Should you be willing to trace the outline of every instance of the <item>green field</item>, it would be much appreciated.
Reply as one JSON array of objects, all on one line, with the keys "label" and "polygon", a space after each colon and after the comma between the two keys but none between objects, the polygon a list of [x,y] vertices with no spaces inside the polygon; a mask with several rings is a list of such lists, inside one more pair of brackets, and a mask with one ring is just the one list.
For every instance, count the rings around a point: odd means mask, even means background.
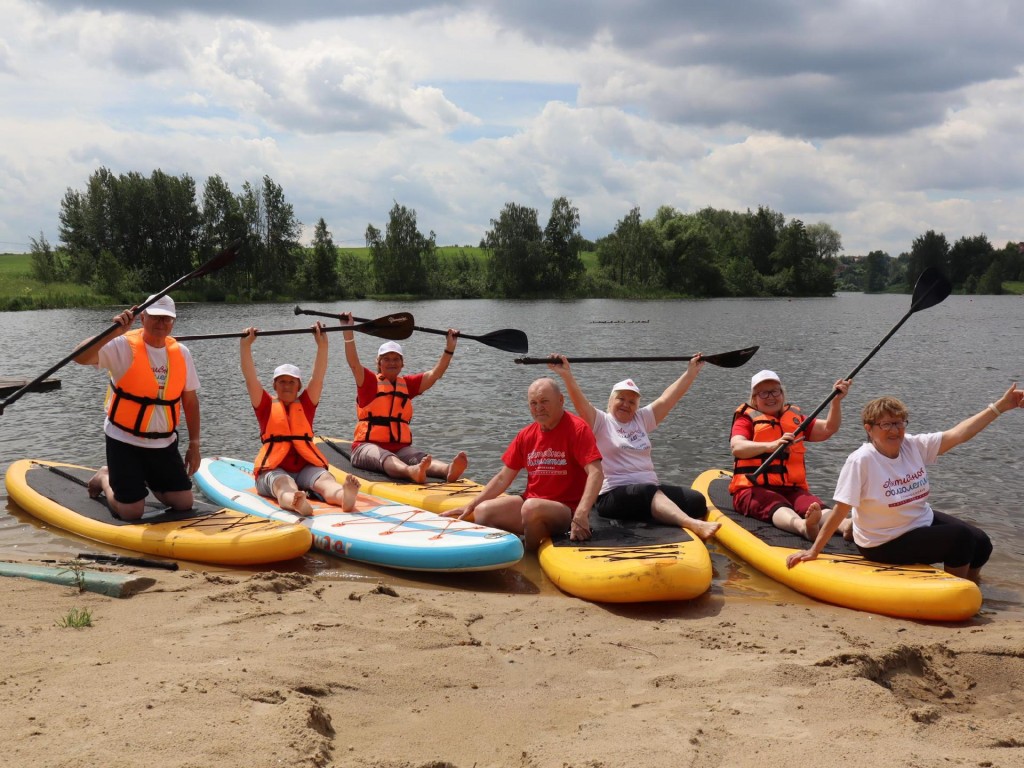
[{"label": "green field", "polygon": [[45,284],[31,278],[31,254],[0,254],[0,310],[16,310],[92,306],[102,305],[111,303],[109,297],[97,295],[90,286],[73,283],[57,283]]}]

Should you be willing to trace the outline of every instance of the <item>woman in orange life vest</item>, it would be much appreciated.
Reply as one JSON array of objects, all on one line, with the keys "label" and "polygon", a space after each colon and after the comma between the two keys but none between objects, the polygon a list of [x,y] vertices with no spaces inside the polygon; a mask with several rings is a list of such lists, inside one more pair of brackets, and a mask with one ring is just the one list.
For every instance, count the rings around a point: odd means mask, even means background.
[{"label": "woman in orange life vest", "polygon": [[313,443],[312,424],[321,395],[328,364],[328,341],[318,322],[312,327],[317,350],[313,371],[306,388],[302,389],[300,370],[295,365],[281,364],[274,371],[273,387],[277,398],[272,398],[263,388],[258,377],[251,349],[257,335],[257,328],[247,328],[240,342],[241,367],[250,399],[259,424],[263,447],[254,462],[258,493],[276,499],[281,508],[307,517],[313,513],[306,491],[313,491],[327,502],[348,511],[353,509],[360,482],[350,475],[343,487],[327,470],[328,462]]},{"label": "woman in orange life vest", "polygon": [[[401,376],[404,360],[401,345],[391,340],[379,346],[376,360],[377,372],[363,366],[359,359],[353,332],[344,331],[347,360],[357,387],[356,401],[358,420],[352,444],[351,462],[353,467],[383,473],[392,478],[423,484],[428,476],[452,482],[460,478],[469,463],[465,452],[459,452],[450,463],[438,461],[425,452],[413,447],[410,423],[413,411],[412,400],[425,392],[443,377],[454,354],[458,338],[458,330],[448,328],[445,349],[432,369],[423,373]],[[347,312],[341,321],[342,326],[353,324],[351,314]]]},{"label": "woman in orange life vest", "polygon": [[[832,401],[825,422],[815,418],[798,436],[794,434],[803,417],[797,409],[786,402],[785,390],[777,373],[763,369],[752,377],[750,399],[735,411],[730,440],[731,452],[735,458],[734,475],[729,487],[735,509],[742,514],[772,523],[777,527],[813,541],[822,525],[833,512],[808,489],[804,459],[805,442],[825,441],[841,427],[841,401],[849,390],[850,380],[839,380],[835,384],[838,393]],[[754,472],[772,452],[781,446],[789,446],[774,458],[768,468],[751,481],[745,475]],[[839,531],[848,536],[850,521],[842,521]]]}]

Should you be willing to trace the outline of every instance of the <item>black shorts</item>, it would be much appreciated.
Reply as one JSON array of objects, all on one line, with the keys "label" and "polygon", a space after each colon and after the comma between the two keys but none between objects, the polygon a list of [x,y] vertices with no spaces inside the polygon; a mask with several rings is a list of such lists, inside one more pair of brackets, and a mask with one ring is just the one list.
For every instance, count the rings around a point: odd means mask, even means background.
[{"label": "black shorts", "polygon": [[131,504],[146,498],[149,489],[158,492],[166,492],[191,490],[192,484],[179,451],[177,437],[174,443],[164,448],[142,448],[106,436],[106,453],[110,484],[116,500],[123,504]]},{"label": "black shorts", "polygon": [[705,519],[707,515],[707,505],[703,494],[693,490],[671,485],[632,484],[613,488],[598,497],[595,508],[601,517],[622,520],[647,520],[652,518],[651,508],[654,495],[660,490],[688,516],[695,519]]}]

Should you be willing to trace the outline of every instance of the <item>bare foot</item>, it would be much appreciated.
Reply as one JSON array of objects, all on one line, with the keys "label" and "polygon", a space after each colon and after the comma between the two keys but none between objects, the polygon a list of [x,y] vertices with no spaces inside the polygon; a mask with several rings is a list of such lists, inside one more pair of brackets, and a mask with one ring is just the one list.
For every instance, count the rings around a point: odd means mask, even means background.
[{"label": "bare foot", "polygon": [[89,497],[95,499],[99,497],[103,491],[103,481],[108,475],[108,468],[104,466],[100,468],[88,482],[87,487]]},{"label": "bare foot", "polygon": [[459,452],[450,463],[446,479],[447,482],[454,482],[458,480],[465,471],[468,465],[468,458],[465,452]]},{"label": "bare foot", "polygon": [[307,495],[304,491],[295,491],[289,500],[288,494],[283,494],[281,506],[286,509],[302,516],[313,516],[313,509],[308,500]]},{"label": "bare foot", "polygon": [[347,475],[343,487],[342,492],[341,507],[343,511],[350,512],[353,510],[361,483],[357,477],[353,475]]},{"label": "bare foot", "polygon": [[417,465],[410,465],[410,480],[415,483],[422,484],[426,482],[427,475],[427,471],[432,462],[432,457],[428,455]]},{"label": "bare foot", "polygon": [[804,520],[806,528],[805,536],[809,541],[814,541],[818,535],[822,514],[822,510],[821,505],[816,502],[809,505]]},{"label": "bare foot", "polygon": [[710,522],[698,520],[694,520],[691,524],[685,526],[694,533],[697,537],[703,541],[707,541],[712,538],[721,526],[720,522]]}]

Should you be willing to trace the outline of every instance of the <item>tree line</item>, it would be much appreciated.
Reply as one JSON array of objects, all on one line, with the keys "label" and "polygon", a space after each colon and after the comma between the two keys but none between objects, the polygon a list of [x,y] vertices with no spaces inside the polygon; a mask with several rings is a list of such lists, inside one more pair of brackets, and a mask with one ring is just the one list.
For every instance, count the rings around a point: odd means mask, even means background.
[{"label": "tree line", "polygon": [[81,190],[68,189],[61,202],[56,248],[41,235],[30,244],[33,276],[44,282],[71,281],[123,302],[170,283],[208,259],[225,244],[241,237],[245,241],[234,264],[189,286],[191,295],[208,300],[252,301],[298,297],[325,300],[382,295],[404,295],[435,298],[612,297],[829,296],[839,289],[875,291],[906,289],[926,266],[936,266],[949,276],[957,291],[998,293],[1004,280],[1024,280],[1024,254],[1014,243],[997,252],[983,235],[958,240],[953,246],[932,230],[915,240],[910,251],[893,258],[877,250],[862,258],[841,256],[841,236],[825,221],[808,225],[765,207],[739,212],[708,208],[689,214],[664,205],[649,219],[643,219],[639,207],[629,211],[606,236],[591,243],[580,234],[580,212],[567,197],[555,198],[543,227],[537,209],[509,202],[498,213],[476,247],[438,248],[435,232],[422,233],[414,210],[395,202],[382,229],[367,224],[364,255],[336,247],[324,218],[317,220],[309,247],[298,242],[302,227],[281,187],[266,175],[259,186],[246,182],[236,194],[219,175],[208,177],[200,195],[190,175],[172,176],[157,170],[147,177],[135,172],[117,175],[100,167]]}]

